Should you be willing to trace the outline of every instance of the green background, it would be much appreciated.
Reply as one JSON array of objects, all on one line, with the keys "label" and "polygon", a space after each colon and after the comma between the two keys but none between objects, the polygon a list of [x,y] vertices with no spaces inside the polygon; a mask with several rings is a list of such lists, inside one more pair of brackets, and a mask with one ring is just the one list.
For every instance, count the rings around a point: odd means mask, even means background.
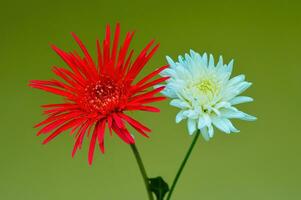
[{"label": "green background", "polygon": [[[219,200],[266,200],[301,199],[300,122],[300,86],[301,4],[296,1],[191,1],[187,0],[179,2],[158,0],[146,1],[38,1],[29,0],[9,3],[1,2],[0,23],[1,42],[0,47],[1,134],[0,141],[0,200],[44,200],[87,199],[91,200],[108,199],[146,199],[143,183],[130,148],[116,136],[106,138],[106,155],[101,155],[97,150],[92,167],[87,164],[87,140],[84,148],[72,160],[71,153],[74,139],[67,133],[63,134],[54,141],[44,146],[40,144],[44,137],[35,137],[37,130],[33,129],[33,125],[43,119],[39,105],[58,102],[61,98],[32,89],[27,86],[29,79],[45,79],[54,77],[50,70],[53,65],[66,66],[50,48],[49,44],[53,43],[64,49],[78,49],[70,34],[74,30],[94,53],[96,38],[103,38],[106,23],[114,25],[117,21],[121,22],[123,35],[127,30],[137,30],[132,46],[139,51],[152,37],[161,43],[161,47],[143,72],[145,74],[158,67],[166,64],[165,55],[175,57],[186,52],[191,48],[199,52],[207,51],[217,56],[222,54],[227,62],[232,58],[235,58],[234,75],[244,73],[253,85],[245,94],[254,97],[255,102],[238,107],[243,110],[258,117],[258,121],[252,123],[236,121],[235,125],[242,131],[238,134],[227,135],[217,131],[214,139],[209,142],[200,139],[174,193],[174,200],[194,199]],[[175,124],[174,120],[177,109],[170,107],[167,101],[156,105],[162,109],[161,114],[137,113],[133,115],[153,129],[150,140],[136,134],[137,143],[150,176],[161,175],[170,183],[192,139],[188,136],[185,123]]]}]

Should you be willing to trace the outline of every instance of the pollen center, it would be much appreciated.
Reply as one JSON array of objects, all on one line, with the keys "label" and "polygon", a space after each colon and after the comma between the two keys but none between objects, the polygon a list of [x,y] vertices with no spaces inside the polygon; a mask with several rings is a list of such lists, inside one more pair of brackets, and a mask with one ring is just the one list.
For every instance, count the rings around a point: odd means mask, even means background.
[{"label": "pollen center", "polygon": [[196,86],[200,91],[206,94],[213,94],[217,92],[218,91],[218,87],[216,83],[212,80],[208,79],[209,80],[203,80],[198,84]]},{"label": "pollen center", "polygon": [[94,83],[89,85],[85,88],[83,96],[81,97],[83,105],[86,110],[90,112],[100,112],[100,113],[105,115],[112,111],[117,110],[116,109],[120,103],[122,95],[123,95],[123,87],[117,84],[112,80],[108,78],[104,77],[102,77],[102,79]]}]

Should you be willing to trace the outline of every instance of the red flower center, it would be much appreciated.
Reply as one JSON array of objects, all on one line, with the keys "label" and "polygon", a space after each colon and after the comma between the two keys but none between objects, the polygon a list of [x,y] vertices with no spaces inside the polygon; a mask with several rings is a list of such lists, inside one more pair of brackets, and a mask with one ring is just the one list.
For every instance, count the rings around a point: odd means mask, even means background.
[{"label": "red flower center", "polygon": [[116,109],[120,103],[121,99],[121,98],[124,94],[124,90],[123,87],[111,79],[107,77],[101,77],[101,80],[98,81],[94,83],[87,85],[82,94],[79,98],[80,98],[80,100],[81,104],[86,111],[91,112],[99,112],[104,115],[108,114]]}]

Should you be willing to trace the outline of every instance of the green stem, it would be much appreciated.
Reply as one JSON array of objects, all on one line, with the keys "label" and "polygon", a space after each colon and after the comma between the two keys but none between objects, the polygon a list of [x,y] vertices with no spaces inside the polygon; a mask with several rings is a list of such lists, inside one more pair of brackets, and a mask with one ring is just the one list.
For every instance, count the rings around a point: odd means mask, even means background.
[{"label": "green stem", "polygon": [[147,191],[148,197],[149,200],[154,200],[150,187],[148,176],[147,176],[145,168],[142,161],[141,157],[137,148],[135,144],[132,144],[130,145],[135,157],[140,170],[142,176],[144,181],[145,186]]},{"label": "green stem", "polygon": [[196,133],[194,138],[184,158],[178,171],[172,184],[171,188],[169,192],[166,200],[169,200],[170,199],[175,187],[180,176],[190,155],[193,149],[200,134],[200,133],[199,129]]}]

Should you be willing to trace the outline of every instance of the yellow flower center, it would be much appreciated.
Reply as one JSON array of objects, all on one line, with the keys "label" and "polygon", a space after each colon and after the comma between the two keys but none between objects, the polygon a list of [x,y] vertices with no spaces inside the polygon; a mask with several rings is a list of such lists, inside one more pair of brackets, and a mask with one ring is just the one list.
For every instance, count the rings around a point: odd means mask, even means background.
[{"label": "yellow flower center", "polygon": [[213,94],[217,92],[219,88],[218,87],[216,83],[213,80],[209,79],[205,79],[207,80],[203,80],[195,86],[202,92],[206,94]]}]

